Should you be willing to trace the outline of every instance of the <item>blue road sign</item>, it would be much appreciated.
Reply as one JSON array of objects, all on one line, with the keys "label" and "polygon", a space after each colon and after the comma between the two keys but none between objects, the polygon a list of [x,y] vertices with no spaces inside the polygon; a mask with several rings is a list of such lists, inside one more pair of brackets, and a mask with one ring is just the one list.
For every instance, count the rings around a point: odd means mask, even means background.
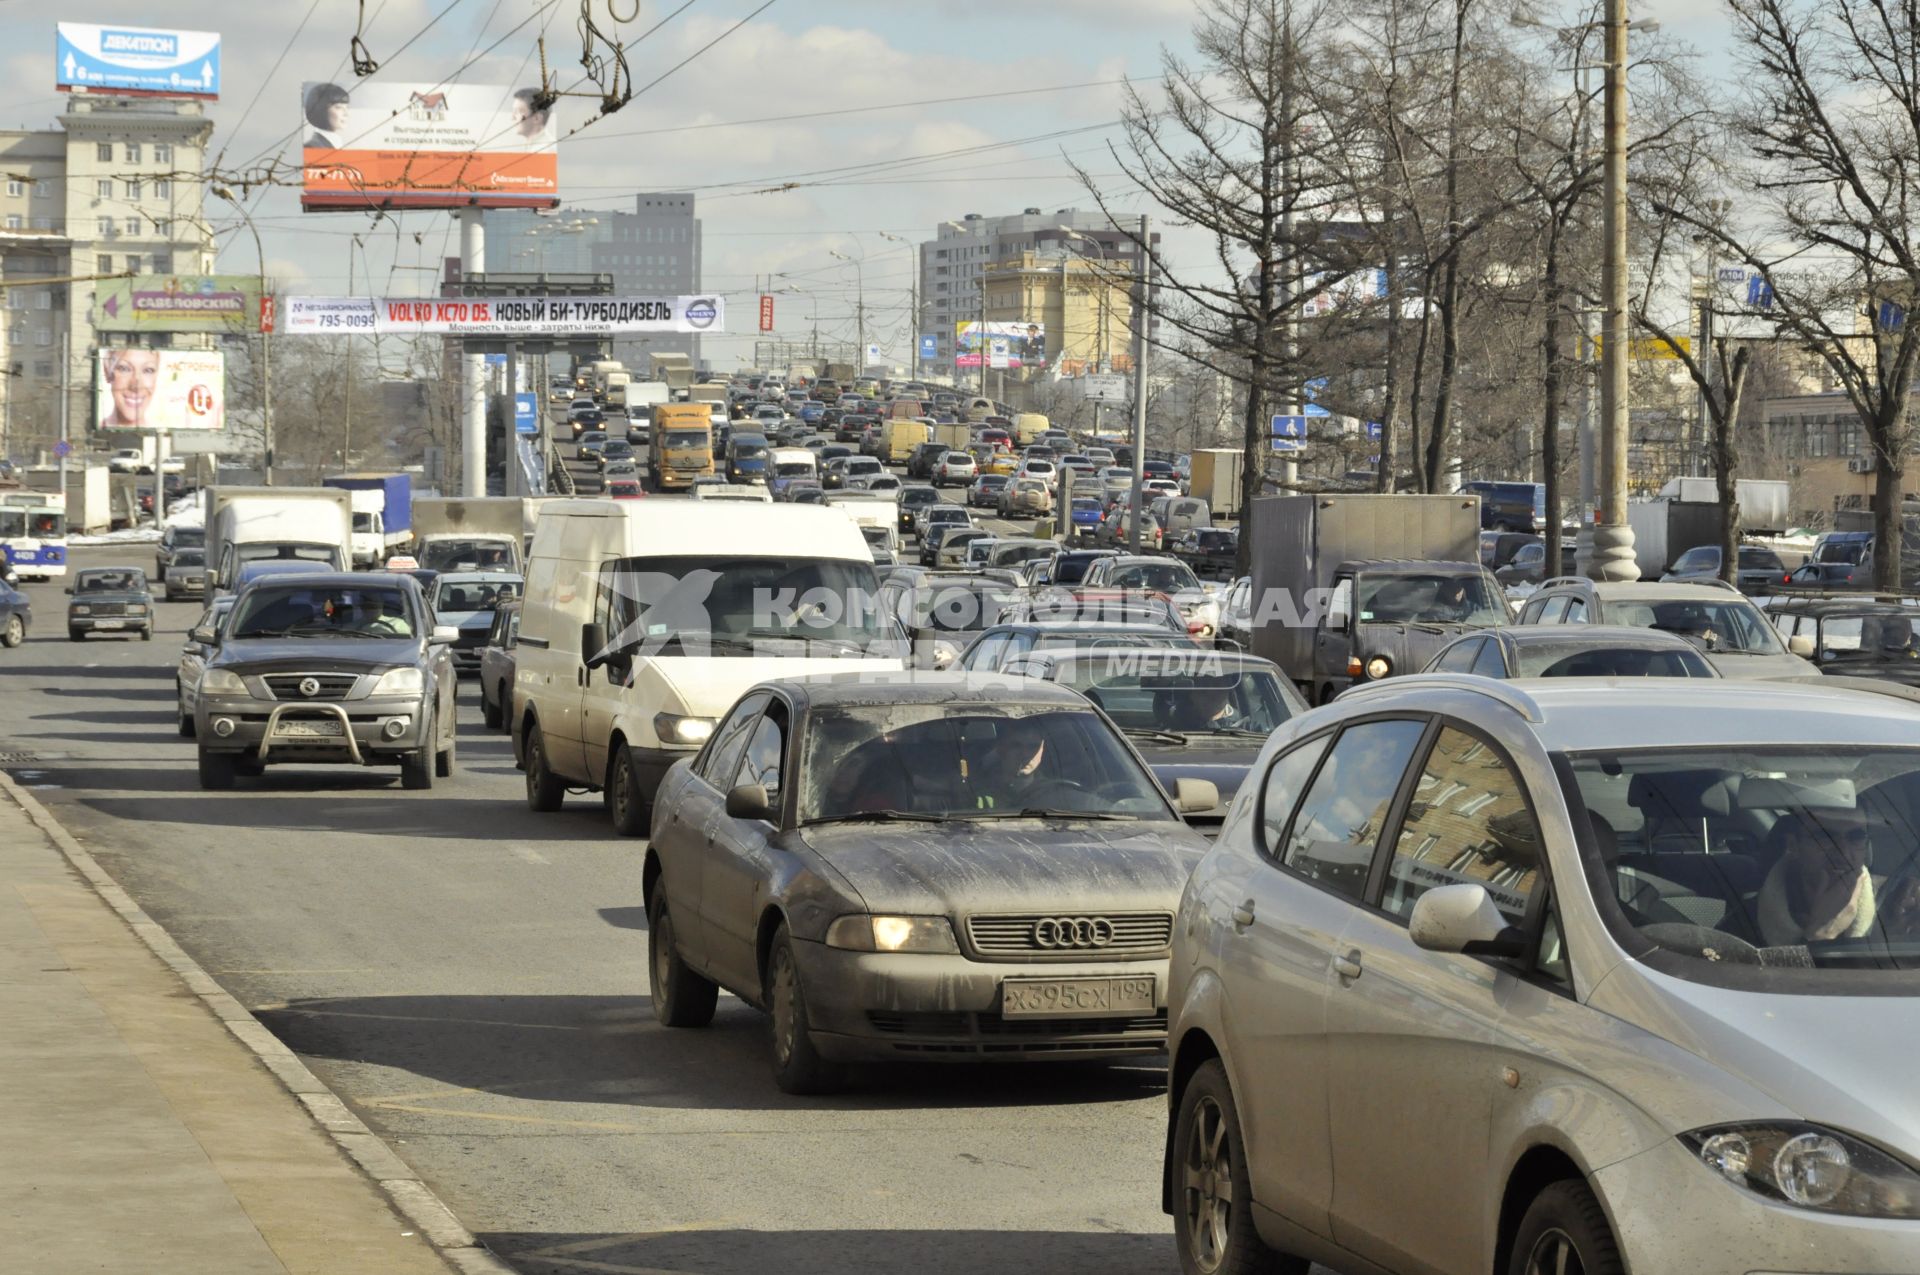
[{"label": "blue road sign", "polygon": [[56,50],[56,87],[60,89],[214,99],[220,94],[221,40],[217,33],[71,23],[57,23]]},{"label": "blue road sign", "polygon": [[1365,426],[1366,436],[1370,439],[1377,440],[1381,437],[1382,427],[1379,422],[1368,422]]},{"label": "blue road sign", "polygon": [[66,440],[60,440],[54,444],[53,451],[56,457],[64,458],[71,455],[73,450],[72,444]]},{"label": "blue road sign", "polygon": [[920,361],[931,361],[936,359],[938,354],[938,340],[936,335],[924,334],[919,337],[918,349]]},{"label": "blue road sign", "polygon": [[1290,452],[1302,450],[1307,436],[1308,417],[1304,415],[1274,415],[1271,424],[1272,445],[1275,452]]},{"label": "blue road sign", "polygon": [[1758,274],[1752,274],[1747,281],[1747,306],[1756,309],[1771,309],[1773,302],[1773,290],[1764,277]]},{"label": "blue road sign", "polygon": [[537,394],[523,392],[515,394],[515,424],[518,435],[538,434]]}]

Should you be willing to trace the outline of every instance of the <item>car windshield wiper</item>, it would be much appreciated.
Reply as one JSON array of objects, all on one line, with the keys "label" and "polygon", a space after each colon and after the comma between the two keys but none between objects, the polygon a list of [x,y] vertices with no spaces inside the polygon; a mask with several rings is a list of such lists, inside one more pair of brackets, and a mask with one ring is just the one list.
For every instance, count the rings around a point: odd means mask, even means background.
[{"label": "car windshield wiper", "polygon": [[1100,821],[1138,821],[1138,815],[1104,811],[1078,811],[1049,808],[1028,807],[1018,810],[987,810],[959,812],[949,817],[964,820],[1025,819],[1077,820]]},{"label": "car windshield wiper", "polygon": [[1246,728],[1242,727],[1212,727],[1202,733],[1238,737],[1265,739],[1270,735],[1271,731]]},{"label": "car windshield wiper", "polygon": [[936,815],[888,809],[883,810],[854,812],[803,820],[801,826],[812,826],[824,824],[847,822],[914,822],[937,823],[946,822],[948,816]]},{"label": "car windshield wiper", "polygon": [[357,629],[335,627],[326,625],[303,624],[294,626],[282,631],[278,636],[314,635],[332,637],[371,638],[384,641],[388,636]]},{"label": "car windshield wiper", "polygon": [[1152,739],[1167,743],[1182,744],[1190,742],[1188,734],[1165,729],[1148,727],[1124,727],[1122,732],[1130,737]]}]

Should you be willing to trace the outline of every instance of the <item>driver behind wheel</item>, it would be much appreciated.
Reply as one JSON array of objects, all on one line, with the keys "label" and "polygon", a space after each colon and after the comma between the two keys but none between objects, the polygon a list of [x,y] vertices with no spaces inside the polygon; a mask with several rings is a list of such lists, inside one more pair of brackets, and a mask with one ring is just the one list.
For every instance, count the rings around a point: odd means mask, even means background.
[{"label": "driver behind wheel", "polygon": [[1769,839],[1778,857],[1761,888],[1757,902],[1759,928],[1767,944],[1778,946],[1865,936],[1874,931],[1877,909],[1874,881],[1868,869],[1869,833],[1867,825],[1852,811],[1808,811],[1789,813],[1774,826]]},{"label": "driver behind wheel", "polygon": [[1028,805],[1027,797],[1047,781],[1040,774],[1046,760],[1046,737],[1034,718],[1006,718],[992,724],[998,729],[986,729],[987,723],[975,723],[962,740],[963,776],[979,810],[1021,810]]}]

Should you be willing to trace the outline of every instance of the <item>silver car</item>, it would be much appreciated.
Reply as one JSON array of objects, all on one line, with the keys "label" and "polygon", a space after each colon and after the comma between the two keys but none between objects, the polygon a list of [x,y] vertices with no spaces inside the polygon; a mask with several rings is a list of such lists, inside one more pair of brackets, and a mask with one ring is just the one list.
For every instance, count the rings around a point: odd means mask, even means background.
[{"label": "silver car", "polygon": [[1560,576],[1527,597],[1516,622],[1520,624],[1611,625],[1653,629],[1682,635],[1695,645],[1723,678],[1773,680],[1817,675],[1819,669],[1806,658],[1814,653],[1810,641],[1784,644],[1755,603],[1724,583],[1692,584],[1647,582],[1601,582]]},{"label": "silver car", "polygon": [[1723,1275],[1920,1272],[1920,1108],[1913,1080],[1920,1030],[1920,707],[1889,696],[1817,686],[1697,679],[1512,681],[1424,674],[1357,689],[1286,724],[1264,748],[1185,893],[1176,922],[1170,993],[1170,1120],[1163,1193],[1184,1271],[1301,1270],[1309,1258],[1345,1271]]}]

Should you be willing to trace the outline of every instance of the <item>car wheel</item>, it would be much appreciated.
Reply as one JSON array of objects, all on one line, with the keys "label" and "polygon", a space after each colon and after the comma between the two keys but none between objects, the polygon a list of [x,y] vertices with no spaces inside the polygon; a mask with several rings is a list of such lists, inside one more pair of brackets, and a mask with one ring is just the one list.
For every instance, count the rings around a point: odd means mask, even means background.
[{"label": "car wheel", "polygon": [[402,756],[400,767],[403,789],[418,791],[430,790],[433,785],[436,767],[436,753],[432,741],[433,724],[429,723],[426,731],[427,741],[417,749]]},{"label": "car wheel", "polygon": [[535,812],[552,812],[560,809],[565,795],[565,786],[549,769],[545,753],[543,735],[536,724],[529,728],[524,747],[525,761],[525,779],[529,809]]},{"label": "car wheel", "polygon": [[456,768],[457,738],[451,737],[447,740],[446,747],[435,754],[434,769],[437,778],[452,778]]},{"label": "car wheel", "polygon": [[1626,1268],[1597,1198],[1584,1181],[1569,1179],[1551,1184],[1537,1196],[1525,1214],[1517,1231],[1508,1268],[1509,1275],[1623,1275]]},{"label": "car wheel", "polygon": [[695,973],[681,960],[666,900],[664,882],[656,881],[654,901],[649,911],[649,965],[651,976],[651,999],[656,1020],[663,1026],[679,1028],[696,1028],[708,1026],[714,1017],[717,1000],[717,985]]},{"label": "car wheel", "polygon": [[775,934],[768,962],[766,997],[769,1010],[772,1064],[775,1082],[784,1093],[799,1095],[829,1092],[838,1087],[839,1069],[820,1056],[811,1041],[804,992],[787,928],[783,923]]},{"label": "car wheel", "polygon": [[233,756],[226,754],[217,754],[201,749],[198,754],[198,777],[201,789],[211,791],[231,790],[235,784],[236,771]]},{"label": "car wheel", "polygon": [[0,645],[9,648],[17,648],[25,641],[25,626],[23,620],[17,615],[9,615],[3,635],[0,635]]},{"label": "car wheel", "polygon": [[1200,1066],[1183,1092],[1175,1123],[1172,1193],[1180,1269],[1187,1275],[1305,1275],[1311,1263],[1275,1252],[1262,1241],[1253,1223],[1251,1190],[1237,1108],[1222,1064],[1215,1058]]},{"label": "car wheel", "polygon": [[504,684],[500,689],[502,693],[499,703],[486,695],[483,682],[481,694],[484,725],[490,730],[499,730],[503,724]]},{"label": "car wheel", "polygon": [[184,687],[176,680],[177,728],[179,736],[185,738],[195,738],[197,731],[194,716],[187,710],[184,699]]},{"label": "car wheel", "polygon": [[75,642],[83,641],[85,634],[83,630],[69,628],[69,640]]},{"label": "car wheel", "polygon": [[640,780],[629,747],[623,743],[614,755],[606,782],[608,812],[615,831],[620,835],[630,837],[646,837],[650,830],[650,810],[641,790]]},{"label": "car wheel", "polygon": [[153,636],[153,631],[151,625],[141,630],[141,641],[151,641]]}]

